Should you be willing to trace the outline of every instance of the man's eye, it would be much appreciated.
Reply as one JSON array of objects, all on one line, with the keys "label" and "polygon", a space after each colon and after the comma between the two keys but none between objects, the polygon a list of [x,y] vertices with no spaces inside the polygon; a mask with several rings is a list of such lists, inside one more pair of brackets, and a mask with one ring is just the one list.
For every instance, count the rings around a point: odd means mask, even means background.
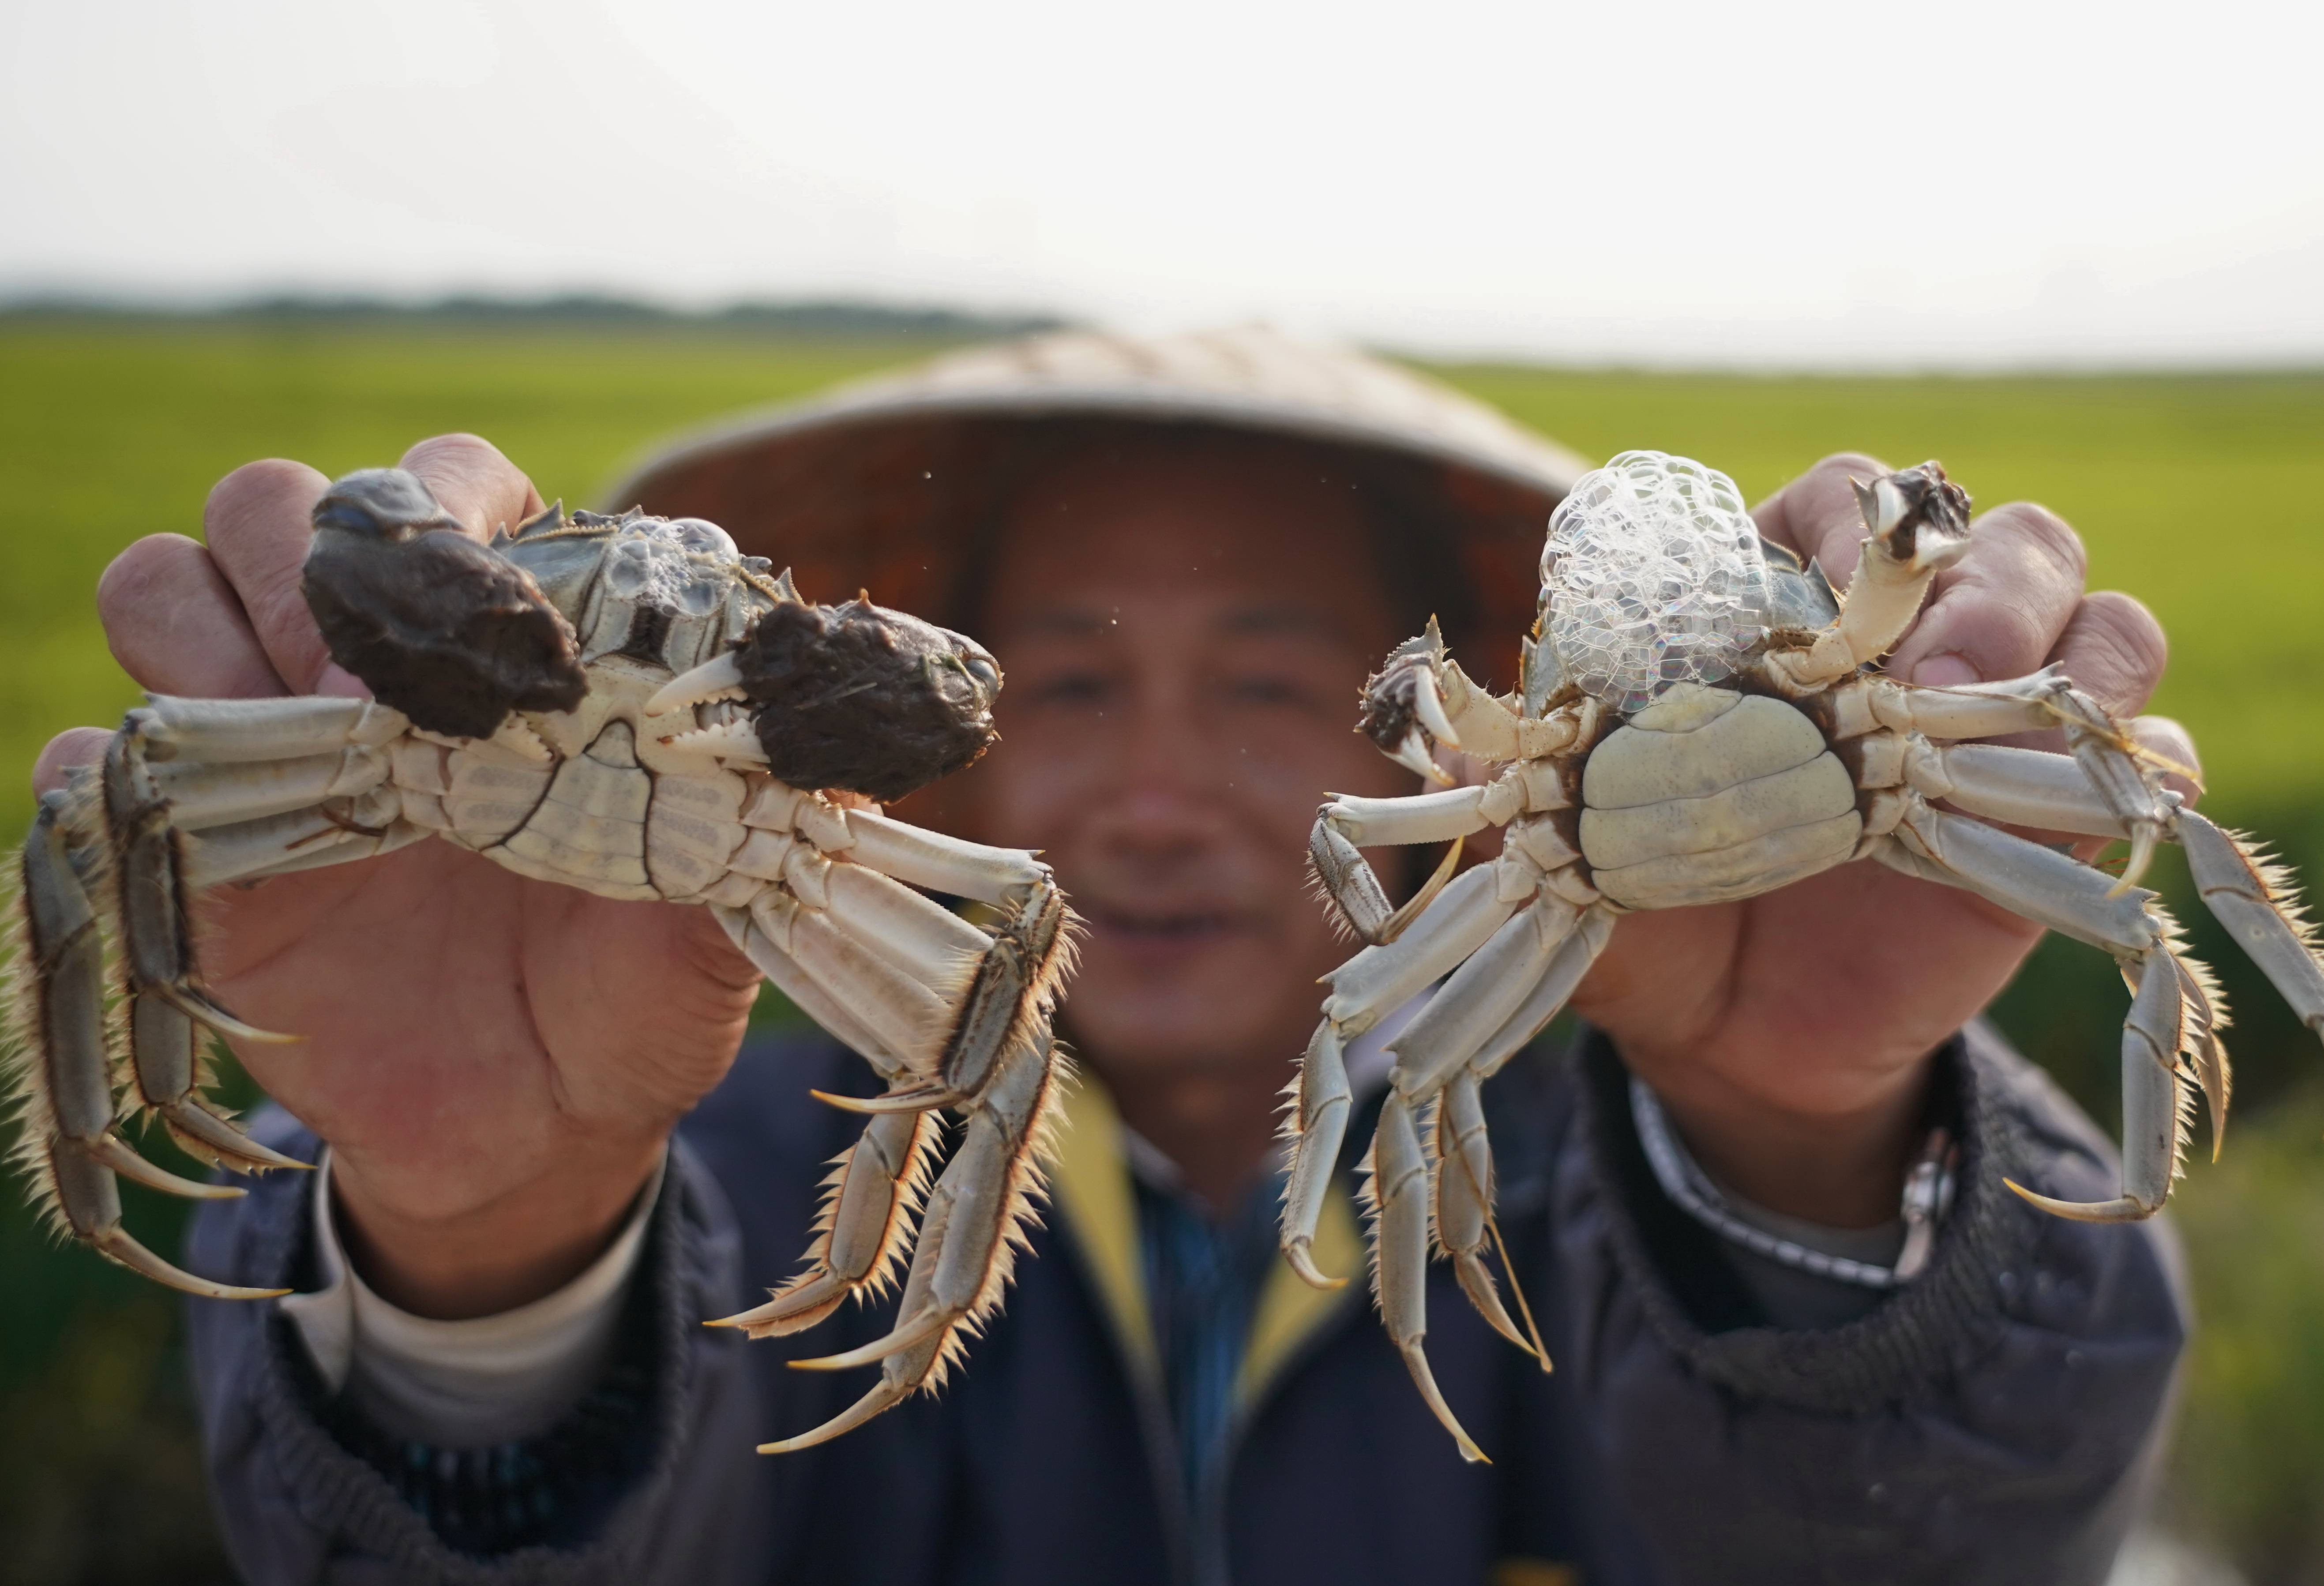
[{"label": "man's eye", "polygon": [[1281,675],[1249,674],[1226,679],[1224,691],[1232,703],[1248,706],[1303,708],[1314,704],[1313,689],[1298,679]]},{"label": "man's eye", "polygon": [[[1019,696],[1039,705],[1074,706],[1102,705],[1111,694],[1111,680],[1100,672],[1091,671],[1057,673],[1028,680]],[[1018,690],[1018,680],[1010,679],[1011,692]]]}]

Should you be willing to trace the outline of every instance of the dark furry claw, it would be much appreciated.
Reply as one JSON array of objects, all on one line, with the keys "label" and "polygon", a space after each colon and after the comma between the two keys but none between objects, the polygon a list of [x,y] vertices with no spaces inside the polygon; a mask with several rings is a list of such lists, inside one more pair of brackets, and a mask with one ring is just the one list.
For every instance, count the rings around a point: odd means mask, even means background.
[{"label": "dark furry claw", "polygon": [[375,697],[426,730],[466,738],[491,737],[512,710],[551,712],[577,708],[587,688],[572,627],[521,568],[466,534],[414,475],[401,470],[375,469],[355,473],[337,482],[314,510],[315,536],[305,562],[302,589],[334,661],[366,684]]},{"label": "dark furry claw", "polygon": [[797,788],[850,790],[886,803],[973,763],[997,738],[990,711],[1001,678],[990,655],[967,638],[860,599],[832,606],[782,602],[768,613],[735,655],[770,775]]}]

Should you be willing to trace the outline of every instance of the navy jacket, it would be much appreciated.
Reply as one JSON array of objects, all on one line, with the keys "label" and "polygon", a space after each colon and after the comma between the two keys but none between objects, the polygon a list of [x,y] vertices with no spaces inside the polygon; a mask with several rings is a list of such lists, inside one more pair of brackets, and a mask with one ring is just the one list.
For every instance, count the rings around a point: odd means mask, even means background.
[{"label": "navy jacket", "polygon": [[[1724,1246],[1663,1199],[1636,1143],[1619,1061],[1602,1040],[1520,1056],[1489,1087],[1504,1233],[1556,1363],[1550,1376],[1485,1328],[1441,1265],[1431,1278],[1429,1352],[1448,1400],[1495,1462],[1467,1467],[1422,1404],[1358,1284],[1325,1296],[1279,1271],[1262,1295],[1237,1391],[1231,1476],[1213,1513],[1187,1515],[1159,1389],[1118,1121],[1094,1083],[1076,1093],[1047,1219],[997,1322],[939,1397],[919,1397],[828,1446],[764,1459],[752,1446],[816,1425],[863,1390],[869,1373],[793,1373],[781,1362],[864,1342],[887,1328],[889,1306],[846,1311],[803,1337],[752,1344],[698,1322],[747,1306],[798,1265],[825,1166],[858,1120],[807,1101],[807,1088],[867,1090],[862,1065],[818,1036],[753,1047],[683,1127],[613,1367],[567,1424],[531,1443],[458,1452],[390,1443],[324,1394],[290,1323],[269,1305],[194,1303],[193,1333],[210,1466],[230,1547],[252,1582],[876,1582],[885,1586],[1294,1583],[2022,1582],[2099,1582],[2143,1494],[2185,1323],[2174,1255],[2160,1226],[2089,1227],[2039,1215],[2005,1191],[2004,1175],[2075,1199],[2113,1194],[2115,1168],[2103,1142],[2046,1079],[1975,1028],[1941,1060],[1965,1148],[1960,1193],[1926,1273],[1852,1323],[1814,1332],[1769,1326]],[[247,1284],[313,1286],[302,1185],[283,1177],[203,1212],[191,1242],[194,1268]],[[1356,1217],[1343,1194],[1317,1247],[1327,1270],[1360,1271]],[[278,1114],[264,1132],[278,1146],[311,1155],[316,1143]]]}]

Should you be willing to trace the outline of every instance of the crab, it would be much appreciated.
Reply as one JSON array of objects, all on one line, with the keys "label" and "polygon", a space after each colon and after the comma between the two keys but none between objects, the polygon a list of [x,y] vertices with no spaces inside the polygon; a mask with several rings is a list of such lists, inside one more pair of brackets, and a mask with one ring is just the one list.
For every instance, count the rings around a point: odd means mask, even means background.
[{"label": "crab", "polygon": [[[1366,1161],[1375,1290],[1385,1324],[1425,1399],[1471,1461],[1483,1458],[1437,1391],[1425,1353],[1425,1274],[1432,1246],[1453,1262],[1463,1292],[1498,1332],[1545,1359],[1536,1330],[1512,1323],[1487,1264],[1495,1176],[1479,1088],[1564,1006],[1625,912],[1737,901],[1860,858],[1967,891],[2115,955],[2134,994],[2122,1040],[2122,1194],[2083,1205],[2008,1186],[2044,1212],[2101,1223],[2144,1219],[2161,1209],[2177,1174],[2197,1090],[2209,1101],[2216,1143],[2229,1096],[2224,1008],[2207,969],[2181,948],[2176,924],[2138,880],[2159,842],[2181,844],[2201,899],[2311,1029],[2324,1030],[2324,973],[2285,872],[2163,786],[2163,767],[2060,669],[1969,687],[1916,687],[1882,674],[1877,660],[1906,633],[1933,578],[1969,548],[1969,499],[1933,461],[1855,487],[1866,530],[1859,572],[1843,606],[1817,567],[1760,538],[1731,480],[1690,459],[1636,450],[1582,477],[1552,517],[1543,558],[1540,613],[1514,694],[1489,696],[1448,656],[1435,626],[1397,649],[1364,688],[1361,728],[1392,758],[1443,784],[1434,748],[1455,749],[1493,772],[1486,782],[1392,799],[1332,796],[1314,824],[1310,852],[1319,889],[1365,946],[1338,970],[1286,1104],[1290,1157],[1281,1229],[1286,1259],[1310,1284],[1337,1286],[1314,1266],[1311,1244],[1353,1102],[1342,1056],[1347,1045],[1440,979],[1434,997],[1385,1046],[1395,1065]],[[1360,847],[1449,843],[1443,861],[1411,901],[1393,908]],[[2130,843],[2120,877],[1994,824]],[[1491,826],[1504,831],[1499,856],[1455,874],[1462,841]],[[2032,731],[2061,731],[2069,755],[1978,741]]]},{"label": "crab", "polygon": [[[43,799],[23,853],[12,1006],[21,1133],[14,1154],[55,1227],[127,1268],[191,1295],[246,1301],[283,1292],[230,1286],[180,1270],[124,1230],[116,1176],[189,1198],[241,1195],[242,1188],[186,1180],[147,1161],[123,1138],[125,1122],[152,1116],[191,1154],[235,1174],[305,1166],[249,1138],[205,1093],[202,1028],[250,1043],[294,1039],[250,1027],[205,990],[193,951],[189,906],[206,889],[373,857],[433,836],[521,873],[611,898],[701,904],[768,981],[885,1078],[883,1095],[820,1099],[871,1115],[858,1141],[836,1160],[804,1268],[759,1307],[720,1321],[759,1338],[811,1327],[852,1297],[878,1297],[909,1249],[898,1325],[881,1341],[807,1366],[882,1365],[879,1383],[825,1426],[761,1450],[779,1452],[833,1438],[943,1378],[970,1332],[997,1306],[1039,1178],[1061,1068],[1050,1018],[1070,954],[1072,917],[1047,867],[1028,853],[965,843],[885,816],[878,807],[969,763],[994,739],[989,709],[1002,680],[991,656],[967,638],[868,602],[816,605],[706,521],[549,511],[484,544],[466,535],[411,474],[372,469],[338,480],[317,505],[303,589],[331,653],[374,696],[208,700],[153,696],[129,713],[101,761]],[[960,1140],[931,1184],[942,1108],[960,1114]],[[935,900],[930,891],[981,905],[982,926]],[[108,991],[107,940],[121,960]]]}]

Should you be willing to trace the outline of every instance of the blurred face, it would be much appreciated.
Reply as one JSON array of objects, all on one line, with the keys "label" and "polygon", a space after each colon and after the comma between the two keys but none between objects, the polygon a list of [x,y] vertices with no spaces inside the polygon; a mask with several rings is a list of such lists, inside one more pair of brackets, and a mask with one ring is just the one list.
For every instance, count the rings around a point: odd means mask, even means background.
[{"label": "blurred face", "polygon": [[1069,1037],[1098,1066],[1124,1077],[1259,1063],[1286,1066],[1307,1041],[1323,992],[1314,982],[1349,955],[1305,885],[1305,841],[1327,790],[1391,797],[1415,784],[1352,730],[1358,687],[1397,635],[1345,484],[1323,485],[1289,456],[1218,448],[1086,460],[1060,468],[1026,492],[1002,536],[977,631],[1007,670],[996,715],[1003,743],[963,781],[964,835],[1041,849],[1089,929],[1063,1015]]}]

